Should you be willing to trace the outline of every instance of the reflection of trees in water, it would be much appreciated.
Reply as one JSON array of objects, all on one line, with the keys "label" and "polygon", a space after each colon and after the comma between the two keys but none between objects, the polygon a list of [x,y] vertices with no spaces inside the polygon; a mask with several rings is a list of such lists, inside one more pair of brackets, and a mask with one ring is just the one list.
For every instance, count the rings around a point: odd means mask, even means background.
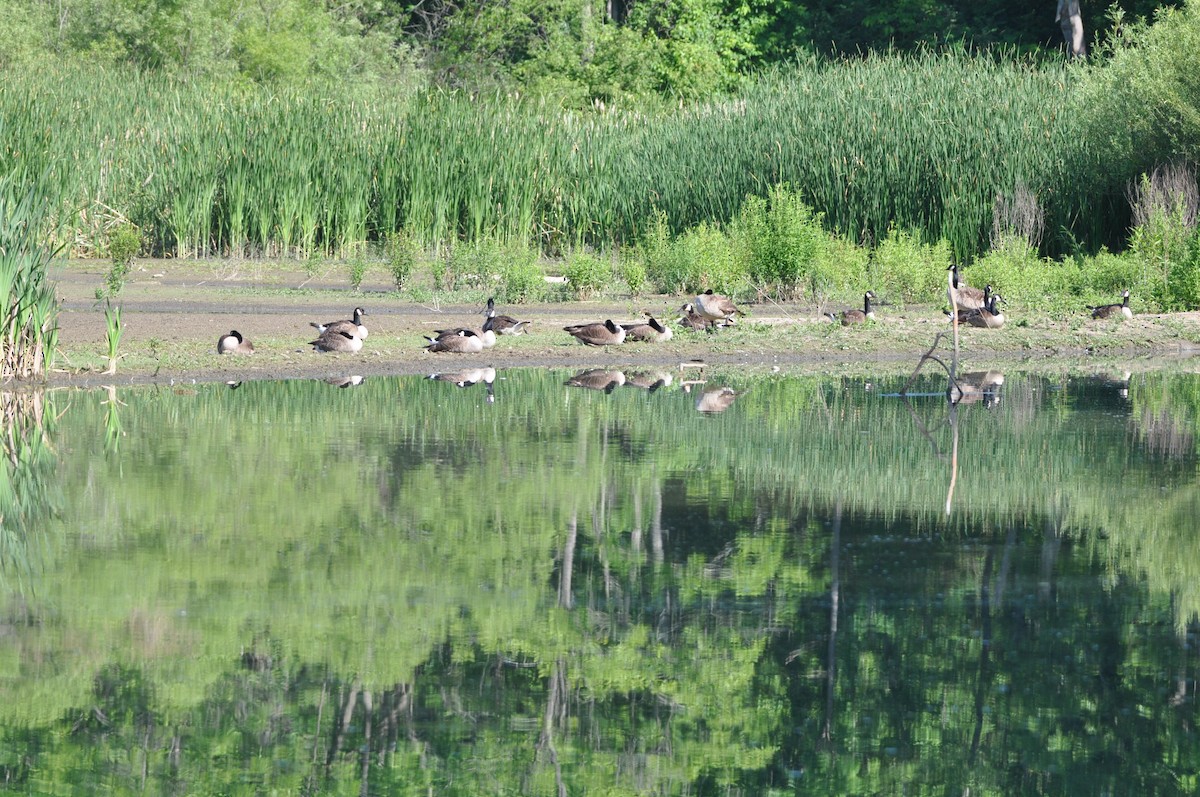
[{"label": "reflection of trees in water", "polygon": [[45,532],[46,521],[61,502],[61,490],[54,480],[56,458],[51,445],[55,414],[52,402],[40,391],[0,392],[0,436],[4,459],[0,488],[0,586],[10,586],[10,580],[20,581],[37,568],[35,560],[40,547],[33,538]]}]

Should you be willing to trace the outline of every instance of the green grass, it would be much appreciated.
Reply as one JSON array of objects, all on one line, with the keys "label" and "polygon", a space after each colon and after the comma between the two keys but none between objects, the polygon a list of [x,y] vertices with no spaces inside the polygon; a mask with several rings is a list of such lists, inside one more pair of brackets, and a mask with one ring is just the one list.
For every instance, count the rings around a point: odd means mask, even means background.
[{"label": "green grass", "polygon": [[734,220],[747,196],[767,197],[774,185],[792,185],[833,231],[882,239],[892,225],[918,230],[927,241],[946,239],[961,257],[985,246],[995,196],[1028,185],[1047,211],[1048,225],[1095,226],[1111,222],[1092,204],[1096,175],[1074,113],[1046,110],[1071,108],[1071,75],[1065,67],[959,55],[877,56],[836,63],[802,62],[758,81],[741,98],[647,114],[636,111],[570,112],[524,97],[437,91],[409,100],[381,96],[370,102],[303,92],[188,83],[100,68],[84,74],[65,68],[8,75],[0,93],[7,145],[57,177],[51,197],[68,240],[101,249],[102,221],[121,218],[138,227],[151,250],[181,258],[211,255],[301,256],[344,252],[402,231],[432,248],[454,240],[514,239],[553,254],[582,245],[606,247],[638,241],[660,211],[673,232]]}]

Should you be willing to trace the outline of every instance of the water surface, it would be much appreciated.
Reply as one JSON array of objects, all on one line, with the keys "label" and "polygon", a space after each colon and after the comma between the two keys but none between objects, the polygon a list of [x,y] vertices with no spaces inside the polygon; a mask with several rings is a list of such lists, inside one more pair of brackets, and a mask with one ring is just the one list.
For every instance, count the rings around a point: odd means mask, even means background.
[{"label": "water surface", "polygon": [[7,396],[0,588],[0,787],[26,793],[719,794],[1160,794],[1193,793],[1198,775],[1195,636],[1200,550],[1195,439],[1200,377],[1163,373],[1090,375],[975,373],[951,406],[943,377],[918,381],[908,402],[895,395],[905,380],[753,375],[736,369],[629,371],[512,370],[457,374],[448,381],[375,377],[342,387],[314,380]]}]

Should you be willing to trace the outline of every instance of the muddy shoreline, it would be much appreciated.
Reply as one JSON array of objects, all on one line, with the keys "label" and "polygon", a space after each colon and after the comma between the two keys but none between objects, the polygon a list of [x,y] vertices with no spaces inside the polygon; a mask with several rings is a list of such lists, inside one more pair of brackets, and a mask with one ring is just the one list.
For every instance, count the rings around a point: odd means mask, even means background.
[{"label": "muddy shoreline", "polygon": [[[470,292],[455,302],[414,301],[395,294],[381,275],[369,275],[360,291],[352,291],[333,274],[315,274],[275,264],[161,261],[141,264],[118,297],[124,325],[116,374],[106,374],[105,315],[94,294],[104,281],[106,262],[73,262],[50,272],[61,302],[58,355],[50,386],[76,386],[424,374],[465,367],[675,367],[700,360],[714,366],[817,373],[868,373],[909,371],[945,325],[940,307],[877,307],[877,323],[846,328],[823,321],[819,308],[811,302],[746,304],[748,315],[738,327],[711,335],[675,330],[674,339],[664,344],[628,344],[598,349],[581,345],[560,329],[566,324],[605,320],[635,321],[646,311],[673,321],[684,297],[662,296],[501,306],[501,312],[532,321],[530,335],[500,339],[494,347],[475,355],[432,354],[423,350],[423,334],[450,326],[479,326],[485,290]],[[1084,318],[1020,317],[1001,330],[964,329],[961,340],[964,367],[1110,368],[1114,362],[1135,370],[1189,362],[1200,349],[1200,314],[1140,315],[1128,322],[1102,322]],[[370,334],[362,353],[320,355],[305,344],[317,334],[309,322],[347,318],[356,304],[367,308]],[[216,339],[235,328],[256,344],[255,355],[216,355]]]}]

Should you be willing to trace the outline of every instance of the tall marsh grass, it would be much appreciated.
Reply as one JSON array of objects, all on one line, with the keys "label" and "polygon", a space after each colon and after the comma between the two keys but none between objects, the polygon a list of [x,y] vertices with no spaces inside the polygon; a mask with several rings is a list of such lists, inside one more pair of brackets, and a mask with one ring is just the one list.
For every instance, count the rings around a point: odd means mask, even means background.
[{"label": "tall marsh grass", "polygon": [[7,177],[0,176],[0,378],[4,381],[42,377],[51,367],[57,340],[57,317],[58,305],[53,288],[46,279],[47,267],[53,253],[44,241],[42,223],[44,207],[37,187],[31,189],[15,170]]},{"label": "tall marsh grass", "polygon": [[1074,227],[1079,238],[1108,225],[1071,107],[1070,74],[1066,68],[959,55],[879,56],[834,63],[804,61],[759,81],[742,98],[649,115],[632,111],[567,112],[534,98],[435,91],[413,99],[380,96],[373,102],[307,93],[189,83],[115,71],[42,71],[8,75],[0,88],[0,116],[6,126],[8,150],[49,166],[61,179],[54,206],[71,226],[66,240],[79,250],[102,246],[86,221],[102,213],[118,214],[143,231],[150,249],[174,256],[339,253],[366,240],[379,241],[402,229],[428,247],[459,239],[518,239],[548,252],[637,241],[661,211],[672,232],[734,220],[747,196],[765,197],[775,185],[788,184],[833,229],[853,241],[883,237],[891,224],[917,231],[929,242],[946,238],[961,257],[985,248],[996,200],[1025,186],[1045,210],[1048,228]]}]

